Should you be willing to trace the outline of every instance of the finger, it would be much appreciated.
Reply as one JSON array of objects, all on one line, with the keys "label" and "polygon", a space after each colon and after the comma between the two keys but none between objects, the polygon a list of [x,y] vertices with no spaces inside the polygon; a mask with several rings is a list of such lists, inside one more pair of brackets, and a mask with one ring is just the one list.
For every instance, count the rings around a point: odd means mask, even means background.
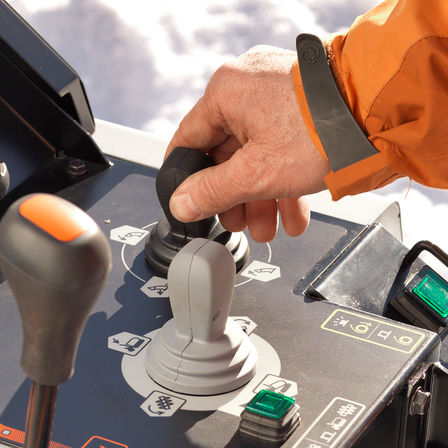
[{"label": "finger", "polygon": [[298,236],[305,232],[309,224],[310,218],[310,211],[308,202],[306,198],[302,197],[300,198],[290,198],[280,199],[278,202],[278,206],[283,226],[287,234],[291,236]]},{"label": "finger", "polygon": [[209,154],[217,164],[224,162],[231,158],[233,154],[243,146],[235,136],[229,135],[224,141],[209,151]]},{"label": "finger", "polygon": [[213,107],[204,95],[198,101],[195,106],[191,109],[181,122],[177,130],[171,140],[166,150],[165,158],[169,155],[172,150],[177,147],[183,147],[206,150],[217,146],[228,138],[228,134],[223,130],[224,122],[219,112],[213,109]]},{"label": "finger", "polygon": [[244,230],[247,226],[245,207],[242,203],[218,215],[220,222],[225,229],[231,232],[236,232]]},{"label": "finger", "polygon": [[250,201],[261,199],[268,199],[269,190],[263,176],[259,172],[259,167],[256,162],[251,159],[251,150],[245,151],[246,147],[238,151],[228,160],[218,165],[197,172],[187,178],[177,189],[173,194],[170,201],[170,209],[175,218],[184,222],[191,222],[224,212],[237,205]]},{"label": "finger", "polygon": [[253,240],[260,242],[268,242],[275,238],[278,226],[277,209],[277,200],[264,200],[251,202],[246,204],[246,217],[250,234]]}]

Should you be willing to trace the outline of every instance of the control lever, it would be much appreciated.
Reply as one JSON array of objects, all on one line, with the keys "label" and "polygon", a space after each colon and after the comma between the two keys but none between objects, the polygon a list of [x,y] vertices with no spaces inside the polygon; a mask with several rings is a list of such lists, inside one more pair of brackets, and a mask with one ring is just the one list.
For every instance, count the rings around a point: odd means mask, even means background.
[{"label": "control lever", "polygon": [[258,355],[254,346],[239,324],[229,317],[234,292],[235,276],[235,265],[231,254],[219,243],[204,239],[197,238],[182,248],[173,260],[169,269],[168,280],[173,318],[164,325],[151,343],[146,353],[145,363],[147,372],[154,381],[170,390],[181,393],[203,396],[225,393],[237,389],[250,381],[257,371]]},{"label": "control lever", "polygon": [[166,277],[168,272],[168,268],[175,255],[187,244],[195,238],[203,238],[219,242],[225,246],[232,254],[236,265],[237,272],[244,266],[249,256],[249,248],[246,236],[240,232],[233,233],[224,229],[216,216],[192,223],[184,223],[175,219],[170,210],[169,203],[171,196],[184,180],[194,173],[215,165],[214,161],[206,154],[201,151],[179,147],[173,150],[162,165],[156,179],[156,192],[164,214],[152,231],[145,245],[145,257],[152,268],[158,273]]},{"label": "control lever", "polygon": [[25,448],[46,448],[49,443],[57,386],[71,377],[74,370],[74,362],[81,334],[88,316],[103,286],[111,267],[111,254],[107,240],[95,222],[83,211],[66,200],[47,194],[32,194],[24,197],[12,204],[0,222],[0,268],[14,295],[21,316],[24,336],[21,360],[22,369],[32,381],[26,423]]}]

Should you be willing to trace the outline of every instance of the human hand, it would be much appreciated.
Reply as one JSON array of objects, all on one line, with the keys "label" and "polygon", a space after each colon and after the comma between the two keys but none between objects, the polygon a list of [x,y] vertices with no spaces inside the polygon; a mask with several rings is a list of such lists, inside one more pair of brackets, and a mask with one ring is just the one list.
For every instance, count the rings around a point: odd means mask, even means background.
[{"label": "human hand", "polygon": [[180,221],[191,222],[217,214],[223,226],[230,231],[240,231],[247,227],[253,240],[261,242],[270,241],[275,237],[277,229],[277,206],[285,230],[291,237],[305,232],[309,222],[309,207],[302,196],[320,191],[325,188],[323,178],[330,170],[328,162],[322,158],[309,136],[302,119],[293,86],[291,70],[296,57],[296,53],[272,47],[257,46],[230,63],[225,64],[214,73],[207,86],[205,93],[181,122],[168,147],[166,156],[176,147],[181,146],[201,150],[208,153],[218,165],[195,173],[180,185],[171,198],[170,207],[172,214]]}]

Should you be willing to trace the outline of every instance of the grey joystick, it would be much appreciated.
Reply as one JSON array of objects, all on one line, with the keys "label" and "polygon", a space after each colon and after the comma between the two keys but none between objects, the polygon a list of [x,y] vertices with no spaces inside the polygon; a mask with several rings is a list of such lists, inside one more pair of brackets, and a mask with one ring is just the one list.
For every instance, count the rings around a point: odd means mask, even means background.
[{"label": "grey joystick", "polygon": [[168,389],[180,393],[196,395],[211,395],[225,393],[236,389],[249,382],[256,373],[258,356],[255,348],[249,338],[237,323],[228,317],[233,296],[235,273],[234,259],[228,250],[220,244],[206,239],[195,239],[186,245],[173,259],[168,274],[170,301],[174,317],[164,325],[149,346],[145,360],[147,372],[153,380]]},{"label": "grey joystick", "polygon": [[202,151],[185,148],[175,148],[164,162],[156,178],[156,190],[164,215],[153,229],[146,243],[145,250],[145,256],[148,263],[158,274],[166,276],[171,262],[179,250],[195,238],[203,238],[219,242],[229,250],[233,257],[237,272],[243,267],[249,256],[249,248],[246,236],[241,232],[232,233],[223,228],[216,216],[211,217],[197,222],[185,223],[176,220],[171,213],[169,206],[170,198],[179,185],[189,176],[198,171],[215,165],[214,161]]}]

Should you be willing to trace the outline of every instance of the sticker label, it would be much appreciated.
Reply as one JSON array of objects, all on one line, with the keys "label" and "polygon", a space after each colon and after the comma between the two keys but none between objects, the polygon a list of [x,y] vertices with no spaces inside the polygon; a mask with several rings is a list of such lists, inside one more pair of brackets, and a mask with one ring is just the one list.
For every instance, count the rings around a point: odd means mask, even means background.
[{"label": "sticker label", "polygon": [[254,331],[257,326],[257,324],[247,316],[231,316],[231,317],[235,322],[239,324],[242,330],[249,336]]},{"label": "sticker label", "polygon": [[249,265],[241,274],[242,276],[257,280],[264,282],[267,282],[281,277],[280,267],[267,263],[255,260],[254,259]]},{"label": "sticker label", "polygon": [[108,337],[108,348],[119,352],[133,356],[136,356],[151,340],[150,338],[143,336],[136,335],[128,332],[124,332]]},{"label": "sticker label", "polygon": [[298,390],[297,383],[277,376],[276,375],[268,374],[263,379],[253,390],[255,394],[262,390],[267,390],[278,393],[288,396],[292,397],[298,395]]},{"label": "sticker label", "polygon": [[169,297],[168,284],[167,279],[161,277],[153,276],[150,280],[141,287],[141,291],[150,298],[165,298]]},{"label": "sticker label", "polygon": [[295,446],[295,448],[330,448],[334,447],[367,407],[362,404],[336,396],[311,425]]},{"label": "sticker label", "polygon": [[140,406],[143,411],[152,417],[169,417],[171,416],[186,403],[186,400],[160,391],[154,390],[148,397],[142,405]]},{"label": "sticker label", "polygon": [[130,245],[135,246],[149,234],[149,231],[142,229],[126,225],[124,225],[110,230],[110,239],[121,243]]},{"label": "sticker label", "polygon": [[364,315],[349,311],[337,309],[329,316],[321,326],[322,329],[347,336],[353,338],[393,350],[409,354],[415,351],[425,337],[424,333],[395,324],[387,322]]}]

